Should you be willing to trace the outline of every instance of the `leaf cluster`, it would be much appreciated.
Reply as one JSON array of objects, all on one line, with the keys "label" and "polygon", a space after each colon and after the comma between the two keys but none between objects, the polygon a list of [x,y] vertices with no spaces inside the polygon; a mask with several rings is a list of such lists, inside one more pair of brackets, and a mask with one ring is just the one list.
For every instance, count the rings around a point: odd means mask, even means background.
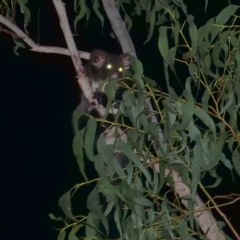
[{"label": "leaf cluster", "polygon": [[[239,135],[239,71],[239,28],[236,22],[240,20],[238,15],[234,15],[239,7],[232,4],[226,8],[215,18],[211,19],[203,26],[198,29],[192,16],[188,15],[186,21],[181,25],[177,18],[172,18],[171,27],[161,26],[159,30],[159,50],[164,60],[165,75],[168,86],[168,94],[162,92],[148,78],[143,76],[141,64],[137,61],[132,61],[133,73],[123,80],[130,79],[134,84],[126,87],[120,105],[113,121],[108,121],[106,117],[96,119],[90,118],[85,128],[79,131],[73,140],[73,148],[81,172],[88,182],[84,168],[85,161],[84,152],[88,159],[93,162],[100,179],[95,179],[96,185],[88,197],[87,204],[90,213],[85,217],[77,216],[74,225],[67,225],[60,234],[66,234],[67,227],[73,230],[85,226],[86,240],[95,237],[105,239],[110,231],[108,220],[108,215],[113,214],[120,239],[170,239],[180,237],[184,239],[197,239],[205,237],[199,228],[194,213],[195,196],[200,188],[208,196],[208,200],[215,206],[213,198],[207,194],[206,187],[218,187],[222,180],[217,171],[220,165],[231,171],[236,171],[240,176]],[[94,143],[96,135],[97,124],[107,124],[110,129],[114,129],[115,145],[107,145],[104,140],[104,136],[98,136],[97,145],[98,152],[94,153]],[[188,74],[187,79],[180,79],[184,84],[184,89],[180,95],[171,87],[172,79],[169,79],[169,67],[178,80],[180,76],[174,66],[177,61]],[[171,171],[177,171],[183,181],[190,189],[190,194],[181,198],[173,194],[176,186],[172,178]],[[124,170],[117,164],[113,153],[116,148],[127,156],[130,161]],[[120,80],[106,86],[109,92],[116,92],[118,88],[123,87],[125,82]],[[215,179],[215,183],[211,186],[204,186],[202,180],[209,175]],[[114,171],[121,180],[121,184],[117,187],[112,184],[114,176]],[[184,198],[188,202],[187,209],[183,208],[181,202]],[[109,96],[109,107],[115,100],[114,95]],[[185,53],[179,59],[177,53],[178,49]],[[107,206],[103,208],[102,197],[107,201]],[[128,137],[126,142],[121,138],[124,133]],[[106,165],[111,175],[106,177]],[[174,41],[169,41],[169,33],[173,36]],[[152,109],[148,108],[147,101],[153,105]],[[168,183],[169,189],[162,188]],[[103,232],[98,226],[103,225]],[[169,174],[165,174],[168,168]],[[225,226],[220,222],[219,226]],[[75,190],[81,186],[77,185]],[[156,121],[152,120],[154,116]]]}]

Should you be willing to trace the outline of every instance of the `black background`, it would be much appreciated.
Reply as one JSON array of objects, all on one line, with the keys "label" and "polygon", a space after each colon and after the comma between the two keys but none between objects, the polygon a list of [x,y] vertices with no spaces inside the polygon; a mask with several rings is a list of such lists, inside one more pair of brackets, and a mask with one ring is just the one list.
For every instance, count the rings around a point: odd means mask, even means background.
[{"label": "black background", "polygon": [[[2,210],[1,215],[1,239],[8,240],[16,239],[21,240],[48,240],[57,238],[58,231],[54,230],[58,225],[47,216],[52,212],[55,216],[63,215],[57,205],[59,197],[77,183],[83,181],[76,162],[72,152],[72,146],[73,133],[71,125],[71,115],[79,100],[79,89],[76,81],[74,69],[70,58],[66,56],[30,52],[28,48],[19,50],[20,56],[16,56],[13,51],[13,43],[11,37],[4,32],[0,32],[0,126],[0,167],[1,175],[0,206]],[[59,25],[59,21],[51,1],[32,1],[29,8],[33,10],[31,23],[28,28],[31,37],[42,45],[66,47],[64,39]],[[135,17],[133,28],[130,33],[136,48],[137,55],[143,63],[145,74],[158,82],[163,90],[166,90],[161,57],[157,48],[158,34],[157,27],[152,40],[145,45],[143,44],[147,37],[147,29],[143,13],[143,18]],[[79,23],[77,28],[78,34],[75,38],[79,50],[90,51],[96,48],[117,54],[122,53],[118,42],[109,36],[111,29],[106,19],[102,36],[101,24],[93,12],[87,27],[85,19]],[[226,6],[228,1],[210,1],[207,12],[203,13],[205,1],[184,1],[188,6],[189,13],[195,16],[195,21],[198,27],[204,24],[210,17],[214,17]],[[232,183],[232,177],[229,170],[222,173],[225,178],[216,194],[224,194],[239,191],[239,181]],[[235,208],[222,209],[237,227],[240,211],[235,204]],[[72,4],[66,4],[69,20],[72,25],[75,16]],[[88,191],[83,189],[82,195],[78,197],[82,209],[86,209],[85,202]],[[18,21],[22,22],[22,15],[17,15]],[[171,83],[173,87],[179,88],[178,83]],[[40,7],[39,22],[37,15]]]}]

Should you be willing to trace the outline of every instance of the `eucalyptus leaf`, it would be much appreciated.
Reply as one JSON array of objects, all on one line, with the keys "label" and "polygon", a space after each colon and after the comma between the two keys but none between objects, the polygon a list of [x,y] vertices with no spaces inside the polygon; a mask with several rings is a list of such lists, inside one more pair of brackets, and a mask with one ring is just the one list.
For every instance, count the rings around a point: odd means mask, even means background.
[{"label": "eucalyptus leaf", "polygon": [[238,151],[238,149],[236,149],[233,153],[232,157],[233,165],[235,169],[239,176],[240,176],[240,155]]},{"label": "eucalyptus leaf", "polygon": [[74,226],[71,230],[69,234],[69,240],[78,240],[79,239],[76,235],[76,234],[83,225],[82,224],[78,224]]},{"label": "eucalyptus leaf", "polygon": [[68,191],[61,196],[58,202],[58,206],[61,207],[61,208],[65,214],[68,218],[74,221],[76,221],[76,220],[73,215],[72,213],[71,206],[71,190]]},{"label": "eucalyptus leaf", "polygon": [[102,25],[102,30],[103,28],[104,22],[104,18],[102,14],[100,13],[99,9],[100,5],[99,4],[99,0],[95,0],[93,3],[93,9],[95,13],[100,20]]},{"label": "eucalyptus leaf", "polygon": [[94,225],[93,214],[94,213],[90,212],[88,214],[86,227],[85,230],[86,237],[93,238],[91,237],[96,236],[96,231]]},{"label": "eucalyptus leaf", "polygon": [[198,33],[198,31],[196,25],[194,23],[194,17],[192,15],[188,15],[189,32],[190,37],[191,41],[191,50],[188,55],[186,52],[185,56],[186,58],[190,58],[194,56],[197,50]]},{"label": "eucalyptus leaf", "polygon": [[141,170],[149,182],[150,183],[152,182],[151,177],[145,166],[141,162],[139,158],[139,157],[136,156],[126,143],[120,140],[117,141],[117,146],[128,158],[130,160],[140,169],[138,170]]},{"label": "eucalyptus leaf", "polygon": [[78,165],[80,169],[81,174],[82,174],[86,181],[87,181],[87,177],[85,173],[84,153],[84,137],[86,130],[86,128],[85,128],[78,132],[74,138],[72,148],[73,146],[73,152],[77,160]]},{"label": "eucalyptus leaf", "polygon": [[170,67],[173,72],[175,73],[174,64],[175,57],[174,59],[173,56],[174,58],[173,54],[171,54],[169,47],[167,33],[168,27],[164,26],[161,26],[159,29],[159,34],[158,47],[163,58]]},{"label": "eucalyptus leaf", "polygon": [[93,161],[94,153],[93,155],[93,150],[95,142],[95,137],[97,125],[96,120],[90,117],[87,123],[87,130],[86,130],[84,142],[85,152],[87,156],[90,161]]},{"label": "eucalyptus leaf", "polygon": [[217,138],[216,133],[215,123],[214,122],[207,112],[206,112],[200,108],[196,107],[195,106],[194,113],[209,129],[213,134],[213,135],[215,142]]},{"label": "eucalyptus leaf", "polygon": [[121,225],[121,221],[119,213],[119,211],[117,208],[114,213],[114,219],[117,226],[118,231],[120,235],[120,237],[122,237],[122,233],[123,235]]},{"label": "eucalyptus leaf", "polygon": [[[77,16],[74,21],[74,29],[76,33],[77,31],[77,23],[85,16],[86,16],[88,21],[90,12],[87,5],[86,4],[86,0],[80,0],[79,2],[80,10]],[[77,7],[76,6],[75,4],[75,10],[78,11]],[[87,16],[88,13],[88,18]]]},{"label": "eucalyptus leaf", "polygon": [[96,188],[94,188],[88,196],[87,201],[87,207],[102,223],[108,235],[109,230],[108,223],[106,218],[102,211],[100,204],[100,200],[98,192]]},{"label": "eucalyptus leaf", "polygon": [[180,124],[176,126],[175,127],[176,130],[181,131],[185,129],[188,125],[190,121],[192,118],[194,111],[194,100],[192,94],[186,90],[184,90],[183,94],[186,99],[186,101],[183,105],[182,110],[182,120]]}]

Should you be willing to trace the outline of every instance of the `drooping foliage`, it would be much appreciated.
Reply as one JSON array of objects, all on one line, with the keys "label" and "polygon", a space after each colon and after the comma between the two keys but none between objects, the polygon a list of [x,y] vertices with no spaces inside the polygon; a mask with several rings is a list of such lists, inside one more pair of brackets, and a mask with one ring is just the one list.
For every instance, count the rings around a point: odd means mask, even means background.
[{"label": "drooping foliage", "polygon": [[[114,132],[116,140],[115,146],[106,145],[103,137],[98,138],[98,153],[93,155],[95,133],[94,130],[99,122],[106,123],[106,118],[96,119],[90,118],[85,128],[78,132],[73,142],[73,148],[81,172],[87,181],[91,181],[84,170],[86,160],[83,156],[85,151],[88,159],[93,162],[96,170],[100,177],[96,179],[96,184],[89,196],[87,202],[89,213],[87,217],[76,217],[76,221],[72,231],[76,228],[85,227],[86,239],[98,236],[106,239],[109,232],[109,216],[113,213],[113,220],[120,239],[170,239],[174,237],[181,237],[185,239],[198,239],[204,235],[199,229],[194,214],[194,199],[199,188],[208,195],[206,187],[218,188],[223,176],[218,175],[218,167],[223,166],[228,169],[230,175],[233,170],[240,174],[239,141],[238,131],[239,105],[239,33],[235,24],[239,19],[237,12],[239,7],[234,5],[227,6],[217,17],[211,19],[203,26],[199,28],[195,25],[193,16],[187,14],[185,6],[177,2],[171,6],[165,1],[161,3],[155,1],[155,5],[159,4],[162,7],[153,6],[151,13],[157,16],[171,16],[172,26],[160,26],[158,48],[164,60],[165,74],[168,85],[168,94],[161,92],[150,79],[144,77],[140,63],[136,60],[132,61],[133,66],[138,66],[128,78],[135,82],[134,87],[127,86],[122,98],[121,104],[116,115],[117,122],[108,123],[115,128]],[[171,174],[165,175],[166,169],[176,170],[185,184],[190,187],[190,196],[182,197],[188,202],[186,214],[179,198],[170,192],[174,190],[174,183]],[[113,151],[116,147],[129,158],[130,162],[124,171],[114,163]],[[172,71],[177,79],[184,83],[180,96],[171,86],[172,79],[169,79],[169,71]],[[105,169],[106,165],[122,179],[121,185],[116,187],[111,184],[113,179],[106,176]],[[178,61],[189,75],[185,80],[180,78],[175,66]],[[209,175],[217,181],[211,186],[203,186],[202,178]],[[105,86],[109,92],[114,92],[122,83],[121,79],[113,84]],[[186,20],[181,24],[177,8],[178,4],[186,15]],[[127,134],[127,143],[122,140],[117,128],[123,129],[122,134]],[[151,102],[153,109],[147,109],[146,100]],[[70,199],[70,191],[63,196]],[[185,53],[179,58],[177,51]],[[107,206],[103,207],[102,195]],[[147,15],[147,19],[153,19],[152,15]],[[219,222],[220,229],[225,225]],[[60,236],[66,233],[64,228]],[[165,183],[170,187],[165,190]],[[79,189],[81,183],[74,188]],[[152,34],[150,30],[148,41]],[[167,4],[164,8],[161,4]],[[158,24],[154,21],[154,27]],[[72,205],[68,200],[68,206]]]}]

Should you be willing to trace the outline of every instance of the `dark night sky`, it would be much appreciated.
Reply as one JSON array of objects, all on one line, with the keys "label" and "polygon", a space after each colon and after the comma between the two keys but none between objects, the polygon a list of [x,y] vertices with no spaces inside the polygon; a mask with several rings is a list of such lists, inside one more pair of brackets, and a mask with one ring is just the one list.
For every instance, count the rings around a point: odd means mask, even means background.
[{"label": "dark night sky", "polygon": [[[21,240],[49,240],[56,239],[57,231],[53,230],[54,222],[49,219],[48,214],[52,211],[57,217],[61,212],[57,206],[58,199],[63,193],[82,180],[71,147],[73,136],[71,125],[71,115],[78,102],[78,86],[76,82],[74,69],[69,57],[56,55],[34,53],[24,49],[20,49],[18,58],[13,51],[13,43],[10,37],[4,33],[0,33],[0,61],[1,71],[0,78],[1,82],[0,93],[0,144],[1,148],[0,155],[1,162],[0,166],[1,188],[0,202],[3,210],[1,214],[1,239],[8,240],[16,239]],[[136,45],[137,54],[143,63],[146,75],[158,81],[164,77],[162,73],[162,64],[157,48],[157,34],[148,44],[142,46],[147,36],[147,31],[145,27],[145,19],[136,25],[131,32],[133,40]],[[108,23],[104,29],[104,36],[101,36],[101,24],[96,18],[85,27],[85,22],[78,24],[79,37],[75,37],[79,50],[90,51],[97,47],[113,53],[120,53],[121,49],[117,42],[108,36],[110,32]],[[43,0],[40,13],[40,44],[66,47],[50,0],[47,6]],[[197,6],[195,0],[193,5],[189,7],[189,12],[194,15],[199,26],[219,12],[227,2],[220,6],[209,7],[204,19],[200,18],[204,12],[204,1]],[[35,41],[38,37],[34,28],[37,16],[33,14],[33,23],[29,29]],[[75,19],[73,13],[69,20]],[[38,6],[34,6],[35,12]],[[82,199],[83,208],[85,203]],[[162,86],[164,90],[164,82]]]}]

